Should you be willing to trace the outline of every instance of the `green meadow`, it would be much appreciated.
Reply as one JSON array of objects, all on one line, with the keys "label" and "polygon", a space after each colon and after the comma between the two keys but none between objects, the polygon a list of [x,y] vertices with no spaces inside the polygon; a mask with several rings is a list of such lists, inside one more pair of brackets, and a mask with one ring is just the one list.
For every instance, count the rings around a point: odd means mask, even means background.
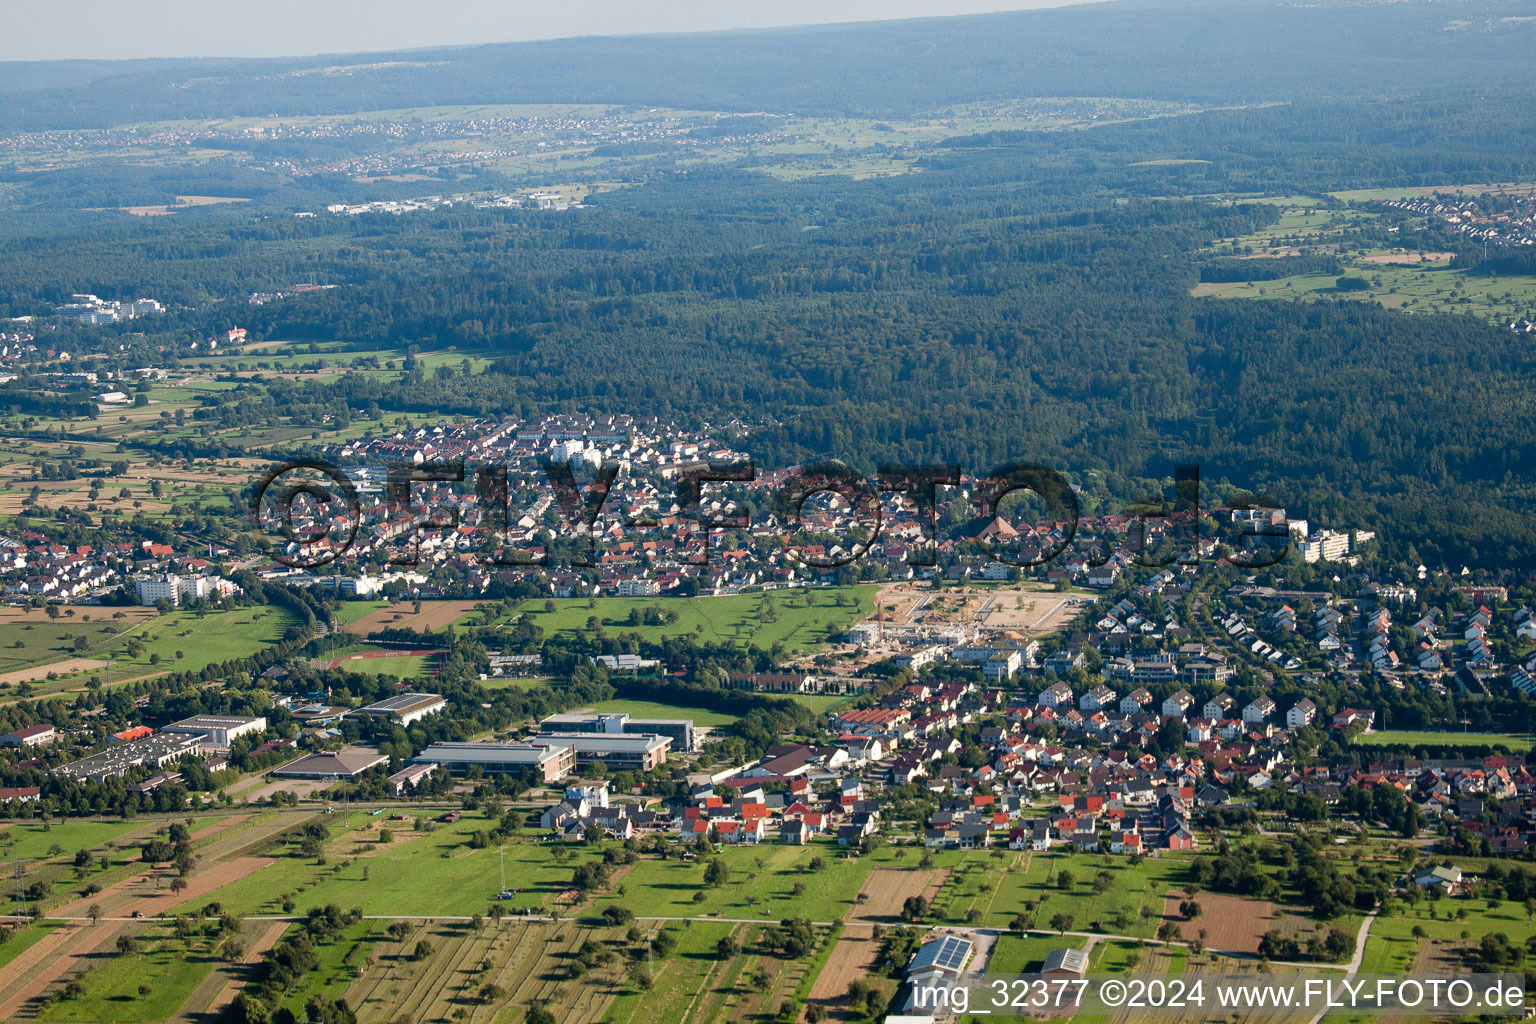
[{"label": "green meadow", "polygon": [[[549,612],[543,600],[525,601],[514,614],[525,614],[548,635],[564,633],[573,636],[585,634],[593,617],[601,629],[612,634],[636,632],[646,641],[690,635],[706,641],[751,644],[765,650],[780,642],[790,652],[807,652],[872,613],[876,586],[805,588],[760,593],[689,598],[635,598],[555,599]],[[678,619],[665,625],[629,625],[630,612],[658,608],[675,613]]]},{"label": "green meadow", "polygon": [[593,705],[594,710],[601,712],[626,713],[636,718],[691,718],[696,726],[725,727],[732,725],[737,720],[737,716],[700,707],[638,700],[615,699]]},{"label": "green meadow", "polygon": [[1533,740],[1531,736],[1514,734],[1406,731],[1382,730],[1359,735],[1350,740],[1353,744],[1367,746],[1387,746],[1391,745],[1461,747],[1505,746],[1513,753],[1524,753],[1532,750]]}]

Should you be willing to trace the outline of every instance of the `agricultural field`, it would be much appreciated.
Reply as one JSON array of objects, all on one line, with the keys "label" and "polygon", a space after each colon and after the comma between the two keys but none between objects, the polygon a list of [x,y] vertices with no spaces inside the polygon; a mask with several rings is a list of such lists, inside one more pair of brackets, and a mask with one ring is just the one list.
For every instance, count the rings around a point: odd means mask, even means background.
[{"label": "agricultural field", "polygon": [[[185,891],[177,896],[168,886],[173,870],[145,866],[139,859],[139,843],[164,830],[173,819],[146,819],[130,822],[70,822],[51,825],[11,823],[21,841],[14,847],[19,853],[47,838],[63,848],[59,853],[44,852],[45,860],[23,865],[22,884],[46,883],[52,891],[35,905],[60,924],[30,929],[0,947],[0,956],[15,968],[0,979],[0,1015],[8,1019],[26,1007],[53,1020],[158,1020],[174,1014],[211,968],[211,948],[170,950],[166,925],[154,920],[174,903],[195,899],[256,859],[242,855],[249,846],[264,846],[276,832],[302,817],[294,816],[239,814],[187,818],[198,866],[189,874]],[[84,994],[61,1002],[54,999],[69,978],[84,985]],[[73,867],[75,850],[88,852],[92,862],[81,870]],[[131,953],[113,952],[116,941],[125,936],[137,946]],[[86,920],[92,906],[103,916],[99,924]]]},{"label": "agricultural field", "polygon": [[[272,919],[329,903],[375,915],[318,944],[320,964],[282,1003],[297,1014],[310,997],[345,998],[365,1022],[443,1018],[464,1007],[465,1019],[516,1024],[527,1005],[542,1003],[585,1020],[640,1024],[658,1019],[724,1023],[774,1013],[785,1001],[810,1002],[838,1015],[851,979],[865,978],[888,996],[895,982],[875,973],[875,928],[899,926],[905,898],[920,895],[930,906],[924,926],[1001,928],[986,964],[989,973],[1023,973],[1063,943],[1089,947],[1093,970],[1210,970],[1213,955],[1143,944],[1166,920],[1215,949],[1250,952],[1266,929],[1305,939],[1319,924],[1294,907],[1198,892],[1204,914],[1186,923],[1175,912],[1197,854],[1164,855],[1139,862],[1108,855],[997,850],[935,851],[888,845],[852,859],[833,844],[726,848],[718,855],[731,870],[720,884],[707,884],[702,863],[648,855],[615,868],[607,884],[586,898],[568,889],[576,866],[602,857],[602,847],[552,845],[521,839],[475,849],[474,836],[496,822],[475,811],[448,825],[386,820],[361,808],[335,815],[253,810],[196,819],[192,832],[199,860],[185,893],[166,889],[167,871],[137,864],[137,844],[166,821],[13,823],[0,831],[18,855],[48,855],[32,872],[57,871],[59,890],[46,912],[75,921],[28,929],[0,947],[0,960],[55,965],[32,980],[0,986],[0,1002],[13,1011],[31,1005],[40,1020],[158,1020],[229,1002],[240,974],[204,929],[182,943],[169,922],[126,920],[131,909],[153,917],[194,912],[211,901],[249,922],[240,931],[245,948],[276,942],[287,925]],[[1474,899],[1393,903],[1371,933],[1364,967],[1400,972],[1427,958],[1451,956],[1472,937],[1496,930],[1521,938],[1534,932],[1523,905]],[[770,955],[759,944],[768,923],[796,916],[819,922],[820,948],[799,961]],[[76,847],[108,853],[113,864],[86,877],[102,889],[89,897],[63,875]],[[290,836],[305,822],[323,822],[330,832],[321,857],[303,856]],[[634,932],[595,923],[609,906],[643,915]],[[498,905],[509,917],[475,923],[503,881],[521,894]],[[647,958],[640,946],[664,930],[678,942],[668,956]],[[742,947],[740,955],[722,962],[714,947],[727,934]],[[121,933],[133,936],[137,948],[128,956],[106,956]],[[71,977],[82,985],[73,998],[41,1000]],[[637,950],[650,982],[642,991],[629,967]],[[92,901],[109,916],[97,927],[81,919]],[[1348,913],[1328,923],[1355,932],[1362,918]],[[439,812],[419,808],[411,816],[429,820]],[[1482,861],[1467,860],[1466,871],[1486,870]],[[1108,934],[1055,936],[1056,930]]]},{"label": "agricultural field", "polygon": [[[401,629],[427,633],[445,629],[471,613],[480,602],[470,601],[422,601],[419,612],[414,602],[390,604],[383,602],[349,602],[342,605],[348,609],[348,615],[342,620],[345,631],[360,636],[384,629]],[[353,608],[368,609],[359,616]]]},{"label": "agricultural field", "polygon": [[[71,858],[78,849],[97,849],[122,836],[146,830],[152,826],[132,821],[90,821],[66,820],[46,823],[15,821],[0,823],[0,860],[33,860],[54,856],[63,860],[66,854]],[[49,854],[49,850],[56,846],[62,850],[61,854]]]},{"label": "agricultural field", "polygon": [[[568,977],[571,962],[589,940],[612,952],[624,947],[623,930],[509,920],[500,924],[489,923],[478,929],[466,923],[413,922],[401,940],[391,939],[383,921],[369,921],[349,929],[343,937],[322,947],[322,968],[284,1003],[297,1012],[314,992],[345,999],[362,1021],[445,1020],[463,1007],[470,1022],[519,1021],[529,1005],[544,1005],[560,1020],[596,1020],[624,982],[622,958],[583,973],[579,978]],[[415,954],[423,940],[431,946],[432,954],[418,958]],[[487,985],[501,993],[493,999],[480,998]]]},{"label": "agricultural field", "polygon": [[1194,293],[1197,297],[1290,299],[1295,300],[1341,299],[1378,302],[1387,307],[1412,312],[1467,314],[1498,324],[1529,315],[1536,307],[1536,276],[1474,276],[1450,269],[1448,262],[1432,260],[1410,265],[1367,262],[1368,256],[1350,264],[1343,276],[1362,280],[1365,286],[1345,291],[1337,286],[1338,275],[1300,275],[1272,280],[1198,285]]},{"label": "agricultural field", "polygon": [[[696,636],[702,640],[768,648],[783,643],[787,653],[804,653],[872,613],[876,586],[806,588],[766,593],[687,598],[614,598],[534,600],[522,603],[513,614],[525,614],[548,635],[562,633],[573,636],[586,632],[589,619],[596,618],[601,629],[612,634],[636,632],[648,643],[667,637]],[[630,612],[642,613],[652,607],[675,613],[678,619],[665,625],[630,625]]]},{"label": "agricultural field", "polygon": [[0,647],[0,695],[23,682],[33,683],[32,694],[41,695],[79,688],[92,676],[115,683],[167,671],[197,671],[208,665],[246,657],[281,641],[287,631],[298,624],[292,613],[278,606],[251,606],[213,612],[175,611],[160,615],[149,609],[82,606],[65,610],[58,620],[22,623],[7,632],[9,646]]},{"label": "agricultural field", "polygon": [[[1288,299],[1306,301],[1341,299],[1377,302],[1388,308],[1420,313],[1466,314],[1500,325],[1536,312],[1536,277],[1515,275],[1495,276],[1474,275],[1451,268],[1451,253],[1384,248],[1360,235],[1380,216],[1367,205],[1372,201],[1432,193],[1434,189],[1389,189],[1339,193],[1329,197],[1288,197],[1277,223],[1251,234],[1219,240],[1204,251],[1207,255],[1251,260],[1255,272],[1253,281],[1202,282],[1192,289],[1195,297]],[[1306,255],[1332,255],[1342,263],[1344,274],[1305,273],[1265,280],[1261,279],[1268,259]],[[1346,288],[1337,285],[1341,277],[1352,280]]]}]

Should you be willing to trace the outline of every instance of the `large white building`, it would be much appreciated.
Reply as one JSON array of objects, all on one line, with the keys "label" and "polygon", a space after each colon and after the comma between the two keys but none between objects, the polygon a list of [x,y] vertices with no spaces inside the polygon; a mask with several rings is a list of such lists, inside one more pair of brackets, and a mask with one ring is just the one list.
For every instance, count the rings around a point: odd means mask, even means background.
[{"label": "large white building", "polygon": [[359,709],[354,714],[367,717],[388,717],[396,719],[400,725],[409,725],[429,715],[441,712],[446,706],[446,700],[438,694],[414,693],[406,693],[394,696]]},{"label": "large white building", "polygon": [[1314,563],[1320,561],[1337,561],[1350,552],[1351,540],[1349,533],[1325,530],[1313,534],[1309,539],[1295,541],[1297,549],[1306,563]]},{"label": "large white building", "polygon": [[239,587],[231,581],[215,576],[202,576],[186,577],[173,574],[166,574],[142,578],[136,581],[137,596],[141,605],[154,605],[162,599],[167,600],[174,606],[178,606],[181,602],[213,597],[231,596],[240,593]]},{"label": "large white building", "polygon": [[162,600],[169,600],[173,605],[179,604],[181,592],[181,577],[173,575],[140,578],[136,583],[136,588],[140,605],[153,605]]},{"label": "large white building", "polygon": [[198,715],[162,727],[161,733],[192,735],[203,735],[206,739],[205,746],[228,751],[234,739],[246,734],[259,734],[267,728],[266,717]]}]

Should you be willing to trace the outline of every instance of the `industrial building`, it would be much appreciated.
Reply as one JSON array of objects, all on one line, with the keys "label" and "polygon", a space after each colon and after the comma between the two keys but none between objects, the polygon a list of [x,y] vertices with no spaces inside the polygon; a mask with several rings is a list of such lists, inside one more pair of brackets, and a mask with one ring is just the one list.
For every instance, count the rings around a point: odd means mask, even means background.
[{"label": "industrial building", "polygon": [[271,777],[285,779],[336,781],[354,778],[374,768],[388,763],[389,757],[371,748],[359,747],[349,747],[338,751],[312,753],[284,765],[268,773]]},{"label": "industrial building", "polygon": [[229,750],[233,740],[243,735],[263,733],[267,727],[266,717],[197,715],[160,728],[160,733],[200,734],[206,737],[206,746],[213,749]]},{"label": "industrial building", "polygon": [[414,791],[422,781],[432,774],[438,767],[435,763],[413,764],[408,765],[400,771],[389,776],[386,781],[392,785],[397,796],[403,795],[408,791]]},{"label": "industrial building", "polygon": [[407,693],[394,696],[359,709],[354,714],[367,717],[394,718],[400,725],[408,725],[420,720],[428,715],[441,712],[446,706],[446,700],[438,694],[414,693]]},{"label": "industrial building", "polygon": [[697,750],[697,734],[692,719],[639,719],[622,712],[596,712],[584,711],[550,715],[540,722],[541,731],[548,733],[592,733],[608,735],[656,735],[668,737],[672,740],[671,750],[685,752]]},{"label": "industrial building", "polygon": [[204,752],[206,741],[202,734],[193,735],[167,733],[115,745],[101,752],[61,766],[53,770],[55,774],[81,782],[98,782],[127,775],[133,769],[139,767],[158,768],[174,762],[187,755],[199,755]]},{"label": "industrial building", "polygon": [[568,746],[574,751],[576,767],[581,768],[600,761],[611,770],[630,770],[649,771],[665,763],[672,741],[669,737],[652,734],[560,733],[543,733],[530,739],[528,743]]},{"label": "industrial building", "polygon": [[475,766],[488,774],[529,772],[544,782],[554,782],[574,772],[576,763],[575,751],[569,745],[546,743],[495,743],[439,742],[431,745],[411,760],[412,764],[436,764],[452,773],[462,773]]}]

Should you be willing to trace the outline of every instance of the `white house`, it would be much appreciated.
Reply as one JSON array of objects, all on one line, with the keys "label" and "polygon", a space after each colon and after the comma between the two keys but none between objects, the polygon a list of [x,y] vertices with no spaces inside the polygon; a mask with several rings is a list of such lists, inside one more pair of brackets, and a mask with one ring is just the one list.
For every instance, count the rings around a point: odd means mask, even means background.
[{"label": "white house", "polygon": [[1037,705],[1044,707],[1056,707],[1063,704],[1070,705],[1074,695],[1070,686],[1064,682],[1058,682],[1038,693]]},{"label": "white house", "polygon": [[1275,712],[1276,706],[1273,700],[1266,695],[1261,695],[1244,707],[1242,714],[1243,722],[1250,724],[1260,724]]},{"label": "white house", "polygon": [[1288,728],[1293,729],[1301,728],[1311,724],[1317,713],[1317,706],[1307,698],[1301,698],[1287,713],[1286,720]]},{"label": "white house", "polygon": [[1168,697],[1162,704],[1162,715],[1167,718],[1178,717],[1183,717],[1194,702],[1194,697],[1189,691],[1181,689]]}]

